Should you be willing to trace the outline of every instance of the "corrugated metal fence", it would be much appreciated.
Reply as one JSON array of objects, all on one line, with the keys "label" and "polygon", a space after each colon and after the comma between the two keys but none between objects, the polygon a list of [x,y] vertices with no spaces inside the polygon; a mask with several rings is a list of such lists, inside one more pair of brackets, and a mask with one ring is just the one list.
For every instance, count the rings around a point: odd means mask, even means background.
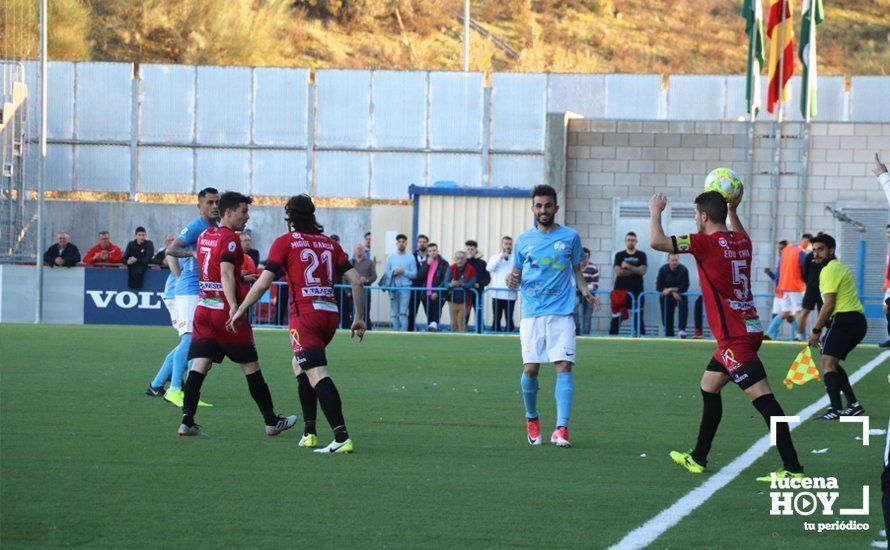
[{"label": "corrugated metal fence", "polygon": [[[129,63],[49,63],[49,88],[47,189],[150,193],[189,193],[208,185],[260,195],[280,196],[309,191],[320,197],[407,198],[407,187],[451,180],[463,186],[528,188],[544,180],[545,117],[548,112],[573,111],[588,118],[685,120],[737,119],[744,114],[744,82],[741,76],[709,75],[672,75],[666,88],[661,75],[617,75],[492,73],[488,88],[483,73],[338,70],[318,70],[311,84],[308,69],[155,65],[140,65],[137,76]],[[850,90],[845,92],[843,77],[821,77],[817,120],[890,121],[890,77],[853,77]],[[26,180],[30,187],[36,186],[36,146],[27,151]],[[29,62],[25,68],[30,89],[37,90],[37,65]],[[37,94],[30,95],[28,110],[31,121],[38,120]],[[799,120],[794,97],[788,104],[789,120]],[[28,139],[37,140],[38,124],[28,124]]]}]

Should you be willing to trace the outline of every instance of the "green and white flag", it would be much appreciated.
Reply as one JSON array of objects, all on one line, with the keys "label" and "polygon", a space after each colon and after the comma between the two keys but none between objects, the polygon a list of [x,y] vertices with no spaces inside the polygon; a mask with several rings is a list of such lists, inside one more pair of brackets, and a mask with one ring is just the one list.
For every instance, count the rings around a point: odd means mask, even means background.
[{"label": "green and white flag", "polygon": [[813,116],[817,114],[817,65],[816,42],[816,26],[824,20],[824,9],[822,0],[803,0],[799,48],[798,54],[802,64],[802,79],[800,108],[802,117],[807,121]]},{"label": "green and white flag", "polygon": [[761,0],[744,0],[741,13],[742,17],[746,19],[746,33],[749,39],[749,45],[746,82],[746,88],[747,112],[755,117],[760,109],[762,101],[760,79],[764,57],[763,48],[764,44],[763,13]]}]

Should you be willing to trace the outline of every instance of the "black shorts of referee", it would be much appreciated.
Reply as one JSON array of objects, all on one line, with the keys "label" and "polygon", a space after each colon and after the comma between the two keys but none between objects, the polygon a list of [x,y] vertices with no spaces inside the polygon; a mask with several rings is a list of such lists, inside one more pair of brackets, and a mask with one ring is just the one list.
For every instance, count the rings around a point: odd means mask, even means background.
[{"label": "black shorts of referee", "polygon": [[822,340],[822,354],[845,360],[847,356],[865,337],[867,330],[867,321],[862,312],[844,312],[836,314],[829,322]]}]

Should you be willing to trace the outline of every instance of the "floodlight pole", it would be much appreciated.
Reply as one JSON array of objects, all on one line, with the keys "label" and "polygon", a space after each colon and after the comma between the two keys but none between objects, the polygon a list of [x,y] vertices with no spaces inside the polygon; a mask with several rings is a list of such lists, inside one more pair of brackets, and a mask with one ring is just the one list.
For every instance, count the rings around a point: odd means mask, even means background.
[{"label": "floodlight pole", "polygon": [[469,51],[470,29],[470,0],[465,0],[464,5],[464,10],[463,21],[464,25],[463,46],[463,71],[465,72],[469,71]]},{"label": "floodlight pole", "polygon": [[35,323],[42,323],[43,293],[43,257],[44,235],[44,207],[45,163],[47,148],[46,136],[47,132],[47,21],[48,14],[47,7],[47,0],[40,0],[40,134],[38,176],[38,190],[36,252],[37,283],[35,305]]}]

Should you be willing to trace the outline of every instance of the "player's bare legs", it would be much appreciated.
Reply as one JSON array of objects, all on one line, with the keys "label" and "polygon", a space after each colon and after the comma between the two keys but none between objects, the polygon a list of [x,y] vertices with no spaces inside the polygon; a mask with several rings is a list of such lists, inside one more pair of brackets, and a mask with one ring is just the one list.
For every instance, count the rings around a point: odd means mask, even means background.
[{"label": "player's bare legs", "polygon": [[540,368],[540,363],[527,363],[523,365],[523,373],[521,377],[521,387],[522,395],[526,411],[527,431],[527,437],[530,445],[541,445],[539,414],[536,407],[537,394],[539,387],[538,376]]},{"label": "player's bare legs", "polygon": [[830,402],[831,409],[819,418],[826,420],[835,420],[841,416],[841,411],[844,411],[841,398],[842,392],[847,401],[848,408],[853,407],[854,403],[858,408],[858,402],[846,372],[840,364],[840,358],[830,355],[822,354],[820,364],[820,369]]}]

